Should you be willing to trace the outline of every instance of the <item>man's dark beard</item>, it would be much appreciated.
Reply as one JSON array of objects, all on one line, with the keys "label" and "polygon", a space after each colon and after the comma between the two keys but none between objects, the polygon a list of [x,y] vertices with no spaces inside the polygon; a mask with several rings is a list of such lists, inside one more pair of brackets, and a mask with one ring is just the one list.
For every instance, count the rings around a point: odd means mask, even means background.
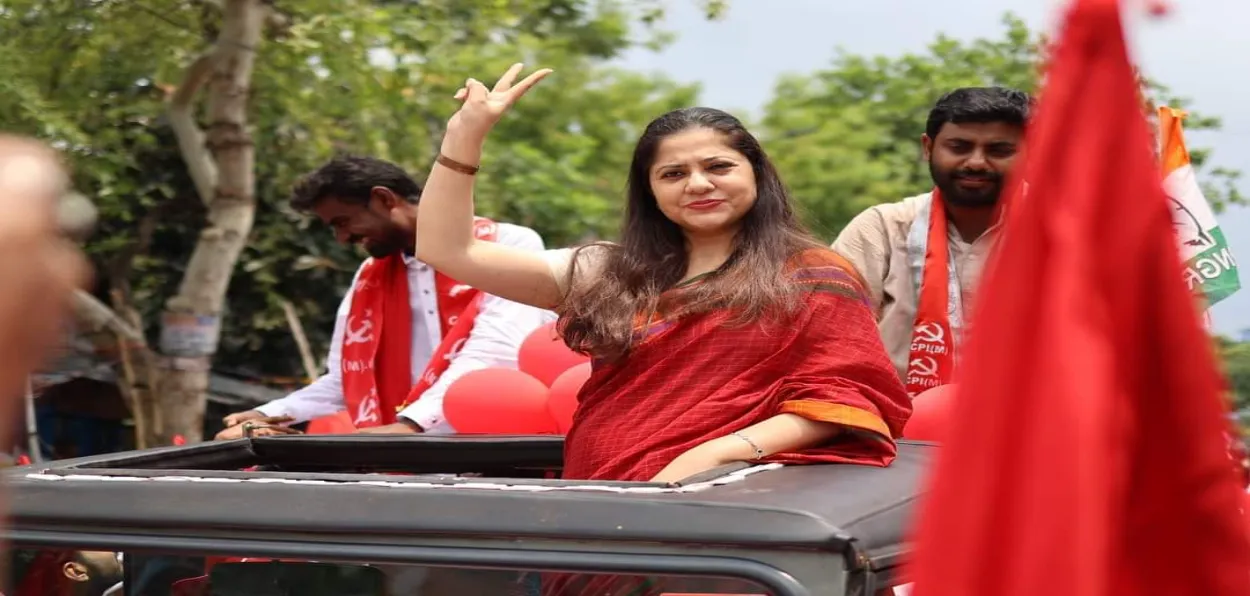
[{"label": "man's dark beard", "polygon": [[[1002,191],[1002,176],[994,172],[963,170],[944,171],[938,170],[931,159],[929,166],[931,176],[947,204],[958,207],[988,207],[996,205]],[[955,181],[960,178],[966,178],[987,180],[991,183],[984,188],[973,190],[960,188]]]},{"label": "man's dark beard", "polygon": [[382,238],[370,238],[368,243],[364,243],[362,238],[353,238],[354,243],[359,243],[366,251],[371,256],[375,258],[382,258],[397,254],[403,251],[407,248],[406,235],[397,232]]},{"label": "man's dark beard", "polygon": [[371,257],[378,258],[384,258],[398,253],[402,249],[397,246],[390,243],[381,244],[371,243],[366,246],[366,251]]}]

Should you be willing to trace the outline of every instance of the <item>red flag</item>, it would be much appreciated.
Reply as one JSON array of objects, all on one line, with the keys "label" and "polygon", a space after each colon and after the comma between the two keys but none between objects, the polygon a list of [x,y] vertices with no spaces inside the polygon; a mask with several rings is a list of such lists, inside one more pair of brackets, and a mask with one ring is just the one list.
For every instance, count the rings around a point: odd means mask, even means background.
[{"label": "red flag", "polygon": [[1116,0],[1077,0],[1069,12],[1037,114],[1028,132],[1027,195],[1015,191],[999,251],[990,265],[960,372],[952,422],[919,521],[914,573],[917,596],[1250,594],[1250,549],[1239,509],[1240,495],[1224,446],[1225,408],[1211,342],[1202,327],[1194,301],[1183,284],[1175,238],[1124,41]]}]

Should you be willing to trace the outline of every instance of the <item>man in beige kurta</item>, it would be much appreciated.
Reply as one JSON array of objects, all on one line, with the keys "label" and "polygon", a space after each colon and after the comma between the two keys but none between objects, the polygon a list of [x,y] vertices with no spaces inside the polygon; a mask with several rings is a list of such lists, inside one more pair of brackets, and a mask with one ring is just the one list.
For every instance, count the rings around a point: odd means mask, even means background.
[{"label": "man in beige kurta", "polygon": [[[981,273],[997,236],[998,201],[1004,181],[1020,151],[1031,99],[1023,92],[1000,88],[963,88],[945,95],[931,111],[922,140],[923,152],[944,209],[949,260],[950,316],[957,346],[973,306]],[[852,262],[866,280],[884,343],[901,377],[907,380],[920,293],[930,209],[935,193],[927,192],[895,203],[873,206],[856,217],[842,230],[832,248]]]},{"label": "man in beige kurta", "polygon": [[[929,192],[899,202],[874,206],[855,218],[842,231],[833,245],[834,249],[853,263],[864,278],[877,316],[879,329],[888,352],[901,377],[905,375],[916,314],[918,294],[909,265],[907,246],[908,231],[915,219],[918,203],[929,197]],[[949,245],[965,313],[969,312],[983,268],[996,235],[996,225],[970,242],[960,235],[954,224],[949,224]]]}]

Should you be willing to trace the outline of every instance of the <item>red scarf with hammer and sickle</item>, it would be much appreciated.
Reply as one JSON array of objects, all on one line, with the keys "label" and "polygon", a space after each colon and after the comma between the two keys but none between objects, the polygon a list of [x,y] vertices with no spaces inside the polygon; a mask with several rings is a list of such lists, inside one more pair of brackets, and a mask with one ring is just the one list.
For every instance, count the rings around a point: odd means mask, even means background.
[{"label": "red scarf with hammer and sickle", "polygon": [[[417,400],[443,373],[469,336],[482,299],[482,292],[435,272],[435,287],[440,320],[441,341],[415,385],[412,381],[411,360],[412,312],[410,302],[407,270],[402,254],[369,260],[364,266],[353,289],[352,301],[345,326],[341,356],[341,377],[347,412],[357,429],[395,423],[398,412]],[[475,217],[474,234],[477,239],[494,242],[497,237],[497,224],[487,219]]]},{"label": "red scarf with hammer and sickle", "polygon": [[935,189],[932,194],[921,282],[905,381],[908,393],[914,396],[928,389],[951,382],[955,361],[954,355],[955,343],[949,314],[950,300],[950,278],[948,226],[944,203],[939,190]]}]

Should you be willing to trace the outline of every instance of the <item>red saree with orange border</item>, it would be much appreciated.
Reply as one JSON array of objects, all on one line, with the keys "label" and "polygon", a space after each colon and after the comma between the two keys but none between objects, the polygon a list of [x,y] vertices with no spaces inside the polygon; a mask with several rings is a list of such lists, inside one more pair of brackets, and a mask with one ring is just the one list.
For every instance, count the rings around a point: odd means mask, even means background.
[{"label": "red saree with orange border", "polygon": [[[719,311],[672,320],[655,320],[639,328],[640,340],[627,357],[612,363],[598,363],[581,391],[573,425],[566,438],[564,479],[648,481],[678,456],[697,445],[785,413],[841,425],[845,430],[826,443],[802,451],[769,455],[759,463],[842,463],[887,466],[897,454],[895,442],[911,413],[911,401],[882,344],[864,286],[852,265],[831,251],[811,249],[793,261],[788,274],[803,288],[803,307],[790,318],[768,319],[746,325],[725,325],[730,315]],[[654,578],[543,573],[544,596],[653,596],[667,591],[666,580]]]},{"label": "red saree with orange border", "polygon": [[647,481],[682,453],[702,443],[786,412],[841,425],[846,429],[829,443],[799,452],[774,454],[761,462],[791,463],[836,462],[886,466],[897,454],[893,438],[899,435],[911,411],[910,401],[883,347],[863,286],[852,265],[831,251],[811,250],[795,260],[790,273],[793,281],[803,287],[804,307],[790,319],[765,320],[747,325],[727,326],[728,313],[714,312],[671,321],[655,320],[639,330],[643,337],[629,355],[618,362],[597,365],[579,395],[579,405],[566,440],[564,479]]}]

